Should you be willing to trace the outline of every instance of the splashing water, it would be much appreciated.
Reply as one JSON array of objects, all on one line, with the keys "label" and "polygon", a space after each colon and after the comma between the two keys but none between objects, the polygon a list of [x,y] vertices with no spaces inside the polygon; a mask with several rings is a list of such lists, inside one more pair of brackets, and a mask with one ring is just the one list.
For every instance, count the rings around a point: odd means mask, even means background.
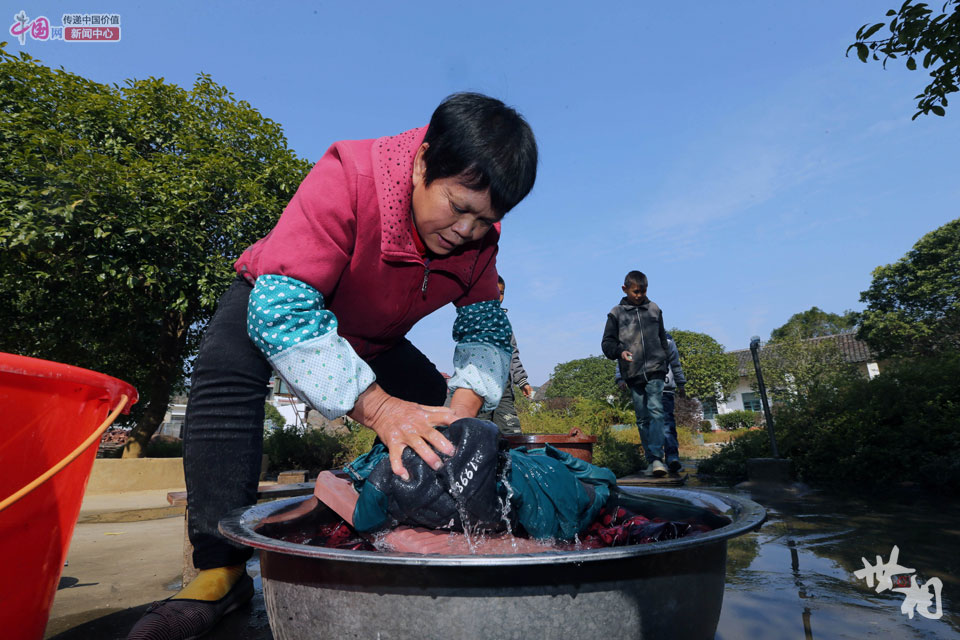
[{"label": "splashing water", "polygon": [[460,516],[464,535],[471,553],[475,554],[477,549],[479,529],[479,524],[471,526],[469,515],[461,492],[455,491],[456,482],[453,476],[453,472],[449,465],[443,465],[443,469],[447,477],[448,481],[447,491],[454,499],[458,512]]},{"label": "splashing water", "polygon": [[518,548],[518,543],[513,533],[510,515],[512,508],[511,498],[515,495],[515,491],[508,478],[509,478],[512,465],[512,460],[509,455],[506,457],[501,480],[506,490],[506,496],[502,498],[498,496],[498,500],[501,508],[501,518],[505,525],[507,534],[511,539],[511,546],[515,552]]}]

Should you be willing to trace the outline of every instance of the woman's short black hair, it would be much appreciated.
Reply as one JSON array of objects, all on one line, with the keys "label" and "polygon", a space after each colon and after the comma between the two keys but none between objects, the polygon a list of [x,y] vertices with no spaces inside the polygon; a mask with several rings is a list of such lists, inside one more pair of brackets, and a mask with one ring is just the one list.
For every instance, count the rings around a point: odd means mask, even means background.
[{"label": "woman's short black hair", "polygon": [[433,114],[424,141],[429,145],[424,154],[426,167],[425,182],[428,186],[435,179],[462,176],[464,186],[479,191],[489,188],[491,204],[494,211],[501,215],[505,214],[523,199],[532,189],[536,176],[538,152],[532,129],[519,113],[498,100],[481,94],[465,92],[451,95],[440,104]]}]

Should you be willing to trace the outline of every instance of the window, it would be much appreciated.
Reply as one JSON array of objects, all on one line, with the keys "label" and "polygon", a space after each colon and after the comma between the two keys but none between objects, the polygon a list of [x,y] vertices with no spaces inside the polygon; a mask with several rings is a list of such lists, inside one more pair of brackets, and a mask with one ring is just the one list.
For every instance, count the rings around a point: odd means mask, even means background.
[{"label": "window", "polygon": [[170,421],[162,423],[157,432],[160,435],[170,436],[178,438],[183,438],[183,433],[184,415],[180,414],[171,415]]},{"label": "window", "polygon": [[743,409],[749,411],[758,412],[762,411],[761,399],[758,393],[747,392],[743,392],[742,397]]},{"label": "window", "polygon": [[701,401],[701,405],[703,414],[703,420],[711,420],[715,418],[717,414],[717,404],[715,399],[710,399]]},{"label": "window", "polygon": [[275,395],[293,395],[293,393],[284,380],[278,376],[276,379],[275,390]]}]

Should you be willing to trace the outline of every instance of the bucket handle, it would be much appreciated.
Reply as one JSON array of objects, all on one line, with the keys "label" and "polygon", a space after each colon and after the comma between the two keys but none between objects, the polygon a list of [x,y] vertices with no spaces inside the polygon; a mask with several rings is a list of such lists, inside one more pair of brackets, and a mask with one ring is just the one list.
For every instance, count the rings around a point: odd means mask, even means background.
[{"label": "bucket handle", "polygon": [[7,498],[0,502],[0,512],[25,496],[45,482],[80,455],[94,442],[101,437],[103,433],[114,421],[119,414],[127,405],[129,398],[125,393],[120,398],[118,405],[107,417],[101,425],[85,440],[81,444],[53,466],[38,477]]}]

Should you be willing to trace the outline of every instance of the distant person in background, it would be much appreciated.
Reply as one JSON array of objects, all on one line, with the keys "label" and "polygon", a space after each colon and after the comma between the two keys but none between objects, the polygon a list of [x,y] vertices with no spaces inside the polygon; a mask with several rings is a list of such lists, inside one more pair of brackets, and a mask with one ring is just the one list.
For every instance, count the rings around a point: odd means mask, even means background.
[{"label": "distant person in background", "polygon": [[671,474],[678,474],[683,466],[679,459],[678,442],[675,414],[675,395],[681,398],[686,398],[685,386],[686,379],[680,363],[679,352],[675,342],[670,333],[666,332],[668,344],[668,371],[664,386],[662,398],[664,414],[664,430],[665,442],[664,446],[665,458],[668,469]]},{"label": "distant person in background", "polygon": [[[519,353],[515,335],[511,335],[512,356],[509,374],[499,405],[491,412],[481,413],[478,417],[494,422],[503,435],[516,435],[521,433],[521,427],[515,406],[513,386],[518,386],[525,397],[532,398],[534,391],[528,380],[525,370],[519,358]],[[501,305],[504,299],[505,285],[504,279],[498,275],[499,298]]]},{"label": "distant person in background", "polygon": [[[685,388],[686,381],[679,358],[679,353],[675,342],[668,331],[666,335],[668,343],[668,371],[665,379],[662,399],[664,418],[664,451],[667,468],[671,474],[678,474],[683,466],[679,459],[678,442],[675,414],[675,394],[682,398],[686,397]],[[618,363],[616,368],[615,381],[622,390],[627,388],[627,384],[623,381]]]}]

